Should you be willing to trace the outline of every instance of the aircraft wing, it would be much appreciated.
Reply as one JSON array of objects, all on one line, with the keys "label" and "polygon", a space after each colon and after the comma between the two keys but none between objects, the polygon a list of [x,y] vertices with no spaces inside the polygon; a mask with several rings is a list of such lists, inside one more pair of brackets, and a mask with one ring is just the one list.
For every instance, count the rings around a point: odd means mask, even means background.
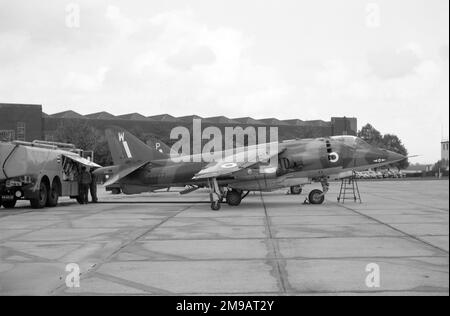
[{"label": "aircraft wing", "polygon": [[116,173],[105,182],[104,185],[105,187],[113,184],[140,168],[148,164],[148,162],[144,162],[142,163],[134,164],[125,168],[121,170]]},{"label": "aircraft wing", "polygon": [[262,144],[246,148],[246,150],[228,155],[223,158],[214,161],[209,164],[203,169],[198,172],[192,179],[204,179],[224,176],[228,176],[240,171],[256,165],[260,163],[269,161],[270,158],[279,154],[280,150],[278,147],[278,143],[273,143],[269,144]]},{"label": "aircraft wing", "polygon": [[95,168],[100,168],[101,166],[87,159],[83,158],[79,156],[67,154],[62,154],[64,157],[74,161],[88,167]]}]

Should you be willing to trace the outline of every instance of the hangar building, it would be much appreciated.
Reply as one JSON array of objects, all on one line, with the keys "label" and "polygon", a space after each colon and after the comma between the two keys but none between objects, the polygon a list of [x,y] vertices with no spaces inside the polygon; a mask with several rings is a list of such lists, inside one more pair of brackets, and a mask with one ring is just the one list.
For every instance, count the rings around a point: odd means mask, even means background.
[{"label": "hangar building", "polygon": [[83,120],[99,130],[104,130],[107,126],[116,125],[131,131],[138,129],[143,132],[158,136],[162,139],[166,139],[172,128],[176,126],[185,126],[189,129],[192,125],[192,119],[201,118],[203,127],[212,126],[222,127],[229,126],[271,126],[278,127],[280,139],[285,139],[332,136],[333,135],[357,135],[357,118],[334,117],[329,121],[316,120],[310,121],[304,121],[299,119],[281,120],[274,118],[256,119],[249,117],[235,118],[231,119],[223,116],[202,118],[195,115],[180,117],[174,117],[168,114],[155,115],[147,117],[138,113],[133,113],[117,116],[107,112],[100,112],[83,115],[70,110],[49,115],[41,111],[43,105],[0,103],[0,140],[20,140],[31,141],[36,139],[55,140],[55,133],[59,126],[68,120]]}]

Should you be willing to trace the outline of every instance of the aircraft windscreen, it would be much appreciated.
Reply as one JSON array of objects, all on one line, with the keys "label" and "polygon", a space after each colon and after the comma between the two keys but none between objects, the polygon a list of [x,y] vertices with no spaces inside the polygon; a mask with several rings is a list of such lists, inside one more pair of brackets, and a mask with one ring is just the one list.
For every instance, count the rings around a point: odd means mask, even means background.
[{"label": "aircraft windscreen", "polygon": [[361,149],[371,149],[372,147],[372,146],[362,139],[360,138],[356,138],[355,143],[356,148]]},{"label": "aircraft windscreen", "polygon": [[336,136],[330,137],[334,140],[340,141],[344,143],[346,145],[351,147],[355,146],[355,143],[358,138],[355,136],[348,135],[344,135],[342,136]]},{"label": "aircraft windscreen", "polygon": [[362,139],[358,137],[349,135],[345,135],[341,136],[335,136],[331,137],[332,139],[343,142],[346,145],[350,147],[361,149],[370,149],[373,147],[372,146]]}]

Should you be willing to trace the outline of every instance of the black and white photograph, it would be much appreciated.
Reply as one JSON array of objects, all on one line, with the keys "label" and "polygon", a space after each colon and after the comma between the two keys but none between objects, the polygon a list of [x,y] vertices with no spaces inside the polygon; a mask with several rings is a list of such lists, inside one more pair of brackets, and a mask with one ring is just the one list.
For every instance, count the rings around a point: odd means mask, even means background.
[{"label": "black and white photograph", "polygon": [[449,0],[132,0],[0,0],[0,296],[147,296],[164,311],[203,314],[230,312],[279,312],[294,302],[289,297],[312,296],[449,296]]}]

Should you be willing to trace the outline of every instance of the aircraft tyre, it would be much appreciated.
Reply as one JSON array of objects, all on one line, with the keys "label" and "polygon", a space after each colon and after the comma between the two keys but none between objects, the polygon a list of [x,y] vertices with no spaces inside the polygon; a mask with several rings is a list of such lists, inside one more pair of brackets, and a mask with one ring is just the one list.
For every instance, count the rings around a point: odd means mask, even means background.
[{"label": "aircraft tyre", "polygon": [[293,195],[300,195],[302,192],[302,187],[298,185],[296,186],[294,186],[290,187],[290,193]]},{"label": "aircraft tyre", "polygon": [[321,204],[323,203],[325,199],[325,195],[321,190],[315,189],[310,192],[308,197],[310,205],[311,204]]},{"label": "aircraft tyre", "polygon": [[232,190],[228,192],[226,196],[226,201],[228,205],[233,206],[239,206],[242,200],[242,194],[240,191],[234,190]]},{"label": "aircraft tyre", "polygon": [[211,203],[211,209],[214,211],[219,211],[221,208],[221,204],[220,200],[218,200]]}]

